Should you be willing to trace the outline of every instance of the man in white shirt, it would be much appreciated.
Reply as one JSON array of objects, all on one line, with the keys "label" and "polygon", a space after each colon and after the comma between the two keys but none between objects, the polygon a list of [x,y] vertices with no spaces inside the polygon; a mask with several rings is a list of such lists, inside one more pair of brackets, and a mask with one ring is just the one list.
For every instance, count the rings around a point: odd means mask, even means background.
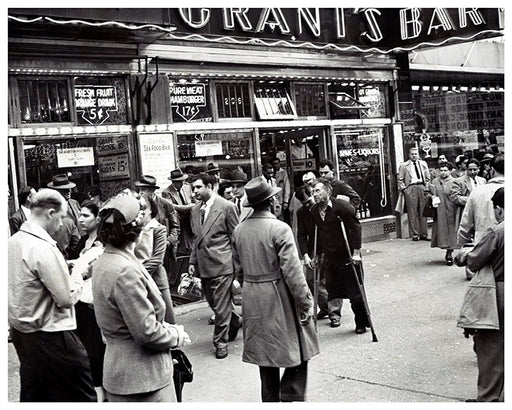
[{"label": "man in white shirt", "polygon": [[67,202],[57,191],[45,188],[34,194],[31,203],[31,213],[28,220],[21,226],[20,230],[9,239],[8,244],[9,279],[8,284],[8,316],[12,339],[20,361],[20,376],[21,382],[20,401],[25,402],[61,402],[96,401],[96,395],[91,377],[89,361],[85,349],[75,333],[76,325],[74,306],[81,294],[83,283],[82,276],[78,273],[70,273],[65,260],[56,243],[50,236],[62,226],[62,219],[67,213]]}]

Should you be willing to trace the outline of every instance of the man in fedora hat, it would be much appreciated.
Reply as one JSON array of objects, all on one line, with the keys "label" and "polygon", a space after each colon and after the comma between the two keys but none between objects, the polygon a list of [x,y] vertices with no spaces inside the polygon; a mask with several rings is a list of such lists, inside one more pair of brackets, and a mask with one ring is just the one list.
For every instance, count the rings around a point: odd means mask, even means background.
[{"label": "man in fedora hat", "polygon": [[166,269],[168,269],[168,260],[176,260],[176,250],[178,245],[180,234],[180,228],[178,216],[171,201],[156,194],[156,190],[160,188],[156,183],[156,178],[150,175],[143,175],[134,183],[139,193],[145,194],[152,198],[157,206],[158,210],[158,213],[156,218],[160,224],[166,226],[167,230],[169,245],[164,260]]},{"label": "man in fedora hat", "polygon": [[243,207],[242,203],[245,197],[245,185],[248,183],[247,174],[237,169],[236,169],[231,173],[231,177],[230,181],[233,187],[233,193],[234,197],[232,201],[235,204],[240,221],[244,220],[252,213],[252,209],[247,207]]},{"label": "man in fedora hat", "polygon": [[[307,366],[309,359],[319,353],[317,334],[313,323],[310,319],[313,313],[313,298],[306,282],[291,228],[285,223],[277,219],[271,212],[273,197],[280,192],[280,188],[272,187],[260,176],[249,181],[245,187],[246,195],[243,205],[253,209],[252,215],[236,227],[233,236],[233,260],[238,277],[243,278],[242,304],[244,335],[244,344],[242,360],[259,366],[262,402],[289,401],[304,401],[306,396]],[[280,378],[280,368],[286,369]]]},{"label": "man in fedora hat", "polygon": [[199,174],[192,179],[192,189],[197,201],[191,212],[191,225],[194,236],[194,241],[190,257],[189,274],[199,276],[206,299],[215,314],[215,325],[213,337],[213,343],[216,349],[215,355],[217,359],[225,358],[228,354],[228,341],[235,339],[240,326],[241,318],[235,311],[231,290],[234,274],[231,246],[231,238],[234,230],[239,221],[234,204],[217,195],[213,190],[215,180],[214,176],[207,174]]},{"label": "man in fedora hat", "polygon": [[59,174],[52,177],[52,181],[47,184],[48,187],[57,191],[58,191],[65,200],[67,204],[67,213],[63,219],[63,222],[61,226],[52,236],[57,243],[63,254],[66,259],[76,259],[78,256],[78,251],[77,247],[80,239],[79,223],[78,221],[80,214],[81,207],[77,201],[71,198],[71,190],[77,186],[74,182],[70,181],[67,174]]},{"label": "man in fedora hat", "polygon": [[218,191],[220,180],[220,168],[217,162],[212,162],[207,165],[207,174],[211,175],[215,177],[215,181],[213,189],[215,193],[218,193]]}]

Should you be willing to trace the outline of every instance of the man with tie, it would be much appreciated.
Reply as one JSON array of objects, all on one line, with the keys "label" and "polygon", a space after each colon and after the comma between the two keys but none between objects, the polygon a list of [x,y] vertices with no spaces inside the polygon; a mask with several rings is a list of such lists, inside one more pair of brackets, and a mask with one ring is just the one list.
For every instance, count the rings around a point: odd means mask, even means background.
[{"label": "man with tie", "polygon": [[428,240],[427,219],[421,215],[426,203],[426,199],[425,192],[429,190],[430,180],[430,173],[426,162],[419,159],[418,149],[415,146],[409,149],[409,160],[399,165],[398,184],[398,189],[404,194],[406,207],[408,216],[409,230],[413,241],[424,240]]},{"label": "man with tie", "polygon": [[76,259],[78,256],[78,243],[80,239],[80,235],[78,219],[80,215],[80,206],[78,202],[71,198],[71,190],[76,187],[75,183],[69,180],[67,174],[59,174],[52,177],[52,181],[46,186],[59,192],[65,200],[67,204],[67,212],[62,221],[63,222],[59,229],[52,234],[52,238],[57,242],[59,248],[66,259]]},{"label": "man with tie", "polygon": [[467,163],[465,173],[463,176],[459,177],[454,180],[450,194],[451,201],[457,206],[456,213],[456,229],[458,229],[462,213],[472,191],[477,186],[486,184],[488,182],[483,178],[478,176],[480,169],[480,163],[477,159],[471,158]]},{"label": "man with tie", "polygon": [[217,359],[222,359],[228,356],[228,342],[235,339],[241,324],[241,318],[235,311],[231,290],[232,285],[235,275],[233,264],[231,243],[233,231],[239,222],[235,204],[217,195],[214,191],[215,177],[208,174],[200,174],[193,177],[191,182],[193,193],[197,201],[191,212],[191,225],[194,236],[194,240],[190,257],[189,274],[199,276],[206,299],[215,314],[215,324],[213,338],[213,343],[216,349],[215,355]]},{"label": "man with tie", "polygon": [[235,205],[240,222],[248,218],[252,213],[252,208],[242,206],[243,199],[245,198],[245,185],[248,183],[247,176],[244,172],[238,170],[234,170],[231,175],[231,182],[233,189],[233,193],[234,197],[232,201]]}]

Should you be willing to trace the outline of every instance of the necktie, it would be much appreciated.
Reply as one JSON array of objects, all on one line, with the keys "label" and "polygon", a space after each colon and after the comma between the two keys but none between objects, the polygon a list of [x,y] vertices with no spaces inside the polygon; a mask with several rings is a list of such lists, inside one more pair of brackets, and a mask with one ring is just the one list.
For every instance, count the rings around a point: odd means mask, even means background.
[{"label": "necktie", "polygon": [[205,224],[204,223],[205,217],[206,207],[204,204],[203,207],[202,205],[200,209],[201,215],[201,225]]},{"label": "necktie", "polygon": [[417,176],[421,181],[422,183],[423,181],[423,179],[422,174],[419,169],[417,162],[418,161],[414,161],[414,164]]},{"label": "necktie", "polygon": [[238,211],[239,216],[241,212],[241,205],[240,201],[241,202],[239,198],[236,198],[236,204]]},{"label": "necktie", "polygon": [[182,190],[178,190],[178,193],[182,204],[185,205],[186,203],[186,202],[181,191]]}]

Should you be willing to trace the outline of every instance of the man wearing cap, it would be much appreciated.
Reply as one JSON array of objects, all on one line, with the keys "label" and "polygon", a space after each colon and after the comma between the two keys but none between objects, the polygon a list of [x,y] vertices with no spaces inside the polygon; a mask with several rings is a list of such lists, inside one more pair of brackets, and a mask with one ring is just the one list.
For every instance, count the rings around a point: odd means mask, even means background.
[{"label": "man wearing cap", "polygon": [[[313,298],[305,279],[291,228],[285,223],[277,219],[271,212],[271,203],[280,189],[268,185],[262,176],[250,180],[245,187],[246,195],[243,205],[253,209],[252,215],[236,227],[233,236],[233,259],[237,273],[243,279],[242,302],[244,343],[242,360],[259,366],[261,385],[261,397],[263,402],[294,401],[306,401],[307,373],[308,361],[319,353],[318,341],[314,325],[310,319],[313,312]],[[285,368],[284,373],[280,377],[280,368]]]},{"label": "man wearing cap", "polygon": [[239,170],[235,169],[231,174],[231,178],[230,181],[232,185],[233,189],[233,193],[234,197],[232,201],[235,205],[240,222],[244,220],[252,213],[252,209],[241,205],[245,197],[245,186],[247,182],[247,174]]},{"label": "man wearing cap", "polygon": [[88,357],[85,349],[74,331],[77,327],[74,306],[80,296],[83,284],[81,273],[69,272],[66,262],[51,236],[62,224],[63,219],[67,213],[67,204],[63,197],[53,190],[44,188],[33,195],[31,203],[31,212],[28,219],[8,241],[8,318],[11,329],[12,340],[20,361],[20,377],[21,381],[20,402],[63,402],[96,401],[96,394],[93,385]]},{"label": "man wearing cap", "polygon": [[206,299],[215,314],[215,325],[213,337],[213,343],[216,349],[216,359],[222,359],[228,356],[228,341],[235,339],[241,323],[241,318],[235,311],[231,290],[234,274],[231,245],[233,232],[239,221],[235,205],[216,194],[213,190],[215,182],[215,177],[208,174],[199,174],[193,178],[192,185],[193,193],[197,201],[191,212],[191,225],[194,236],[194,241],[190,257],[189,274],[199,276]]},{"label": "man wearing cap", "polygon": [[160,187],[156,185],[156,178],[149,175],[142,175],[139,180],[134,183],[137,188],[139,193],[144,193],[154,200],[158,210],[156,218],[160,224],[164,225],[167,229],[168,239],[169,244],[164,259],[164,263],[167,271],[169,268],[169,261],[175,261],[177,248],[180,236],[180,226],[178,216],[171,201],[160,196],[154,192]]},{"label": "man wearing cap", "polygon": [[50,188],[56,190],[60,193],[67,203],[67,213],[63,219],[63,223],[57,231],[52,234],[53,239],[57,242],[60,249],[66,259],[76,259],[78,256],[77,246],[80,239],[80,235],[78,219],[80,215],[80,206],[78,202],[71,198],[71,190],[76,187],[75,183],[69,180],[67,174],[60,174],[52,177],[52,181],[46,185]]}]

